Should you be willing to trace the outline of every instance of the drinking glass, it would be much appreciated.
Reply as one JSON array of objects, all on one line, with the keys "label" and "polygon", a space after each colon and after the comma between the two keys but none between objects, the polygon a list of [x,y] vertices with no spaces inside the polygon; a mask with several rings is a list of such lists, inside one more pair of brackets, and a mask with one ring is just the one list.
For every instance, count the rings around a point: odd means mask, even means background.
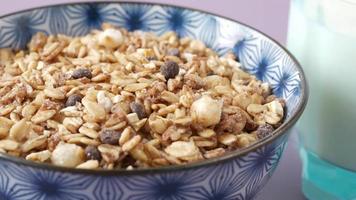
[{"label": "drinking glass", "polygon": [[300,153],[303,163],[302,186],[303,193],[309,199],[314,200],[351,200],[356,199],[356,0],[292,0],[290,14],[287,46],[300,62],[305,71],[310,86],[310,99],[298,126],[300,131],[301,149]]}]

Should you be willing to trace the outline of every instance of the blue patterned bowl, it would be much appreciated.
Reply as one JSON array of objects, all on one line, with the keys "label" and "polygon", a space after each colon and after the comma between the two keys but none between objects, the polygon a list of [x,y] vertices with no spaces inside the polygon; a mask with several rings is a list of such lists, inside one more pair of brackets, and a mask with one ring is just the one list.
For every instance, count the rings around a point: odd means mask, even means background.
[{"label": "blue patterned bowl", "polygon": [[142,200],[163,200],[204,199],[208,200],[237,199],[252,199],[265,184],[275,169],[282,155],[290,130],[301,114],[306,104],[307,98],[307,87],[303,72],[296,60],[282,47],[272,39],[252,28],[232,20],[195,10],[162,5],[129,3],[83,3],[39,8],[8,15],[0,18],[0,47],[23,48],[35,32],[42,31],[51,34],[62,33],[72,35],[82,35],[87,33],[92,29],[99,28],[103,22],[109,22],[132,31],[137,29],[154,32],[160,34],[170,30],[177,32],[181,36],[188,36],[202,40],[212,48],[221,54],[231,50],[237,55],[246,70],[264,81],[270,83],[275,94],[287,100],[287,113],[285,121],[282,126],[277,129],[274,134],[247,148],[218,158],[182,166],[174,166],[149,169],[140,169],[131,171],[119,170],[106,171],[100,170],[79,170],[34,163],[6,155],[0,155],[0,200],[117,200],[121,199]]}]

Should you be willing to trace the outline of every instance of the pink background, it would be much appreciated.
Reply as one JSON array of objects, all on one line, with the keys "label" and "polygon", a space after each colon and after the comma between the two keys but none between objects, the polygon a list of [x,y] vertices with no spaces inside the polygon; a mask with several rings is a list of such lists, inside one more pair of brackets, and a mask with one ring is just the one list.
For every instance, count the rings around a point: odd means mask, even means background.
[{"label": "pink background", "polygon": [[[289,0],[136,0],[143,2],[154,2],[191,7],[192,8],[196,8],[229,17],[243,22],[263,31],[284,44],[286,37],[287,24],[288,20]],[[24,9],[53,4],[73,2],[87,2],[91,0],[76,0],[72,1],[68,0],[5,0],[0,7],[0,15],[9,13]]]}]

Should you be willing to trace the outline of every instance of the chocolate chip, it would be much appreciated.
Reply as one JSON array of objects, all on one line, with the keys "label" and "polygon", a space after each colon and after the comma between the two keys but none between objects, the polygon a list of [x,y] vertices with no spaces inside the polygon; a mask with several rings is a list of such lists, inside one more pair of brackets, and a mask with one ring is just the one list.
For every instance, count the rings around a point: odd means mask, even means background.
[{"label": "chocolate chip", "polygon": [[166,63],[161,66],[160,70],[161,74],[163,74],[166,79],[167,80],[171,78],[174,78],[177,74],[178,76],[179,70],[179,66],[176,62],[172,61],[167,61]]},{"label": "chocolate chip", "polygon": [[79,69],[75,69],[77,70],[73,71],[72,76],[72,78],[77,79],[85,77],[89,79],[93,78],[92,77],[92,74],[90,70],[85,68],[81,68]]},{"label": "chocolate chip", "polygon": [[100,161],[102,157],[101,156],[100,152],[99,151],[95,146],[90,145],[85,148],[85,153],[87,160],[96,160]]},{"label": "chocolate chip", "polygon": [[130,102],[130,107],[132,112],[136,113],[139,119],[141,119],[147,117],[147,114],[146,114],[144,106],[141,103],[133,102],[131,104]]},{"label": "chocolate chip", "polygon": [[179,49],[175,48],[171,48],[173,49],[169,49],[167,52],[167,55],[179,57],[180,54]]},{"label": "chocolate chip", "polygon": [[125,156],[121,162],[122,164],[122,168],[127,168],[129,166],[135,166],[136,161],[137,160],[132,157],[130,156],[132,155],[128,155],[126,156]]},{"label": "chocolate chip", "polygon": [[274,131],[274,129],[271,125],[267,124],[263,124],[265,125],[261,125],[257,128],[256,133],[258,138],[261,139],[268,136],[269,135]]},{"label": "chocolate chip", "polygon": [[65,107],[74,106],[75,106],[77,102],[81,102],[82,96],[78,94],[73,94],[67,98],[65,105]]},{"label": "chocolate chip", "polygon": [[121,136],[121,132],[113,130],[104,130],[102,131],[101,131],[99,135],[100,137],[101,142],[105,144],[110,144],[114,145],[119,143],[118,142]]},{"label": "chocolate chip", "polygon": [[258,125],[252,120],[248,120],[247,119],[246,124],[244,128],[245,131],[250,132],[255,131],[258,127]]}]

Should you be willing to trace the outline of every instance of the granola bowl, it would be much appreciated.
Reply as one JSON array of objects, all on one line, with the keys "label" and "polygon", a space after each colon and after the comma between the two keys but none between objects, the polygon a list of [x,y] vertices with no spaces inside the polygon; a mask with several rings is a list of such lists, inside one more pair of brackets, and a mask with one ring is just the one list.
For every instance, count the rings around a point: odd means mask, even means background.
[{"label": "granola bowl", "polygon": [[[307,101],[308,89],[302,68],[291,54],[274,40],[253,28],[233,20],[203,11],[160,4],[109,2],[64,4],[26,10],[0,17],[0,200],[61,200],[172,199],[253,199],[272,175],[282,155],[291,129],[302,113]],[[172,50],[164,50],[169,46],[177,46]]]}]

